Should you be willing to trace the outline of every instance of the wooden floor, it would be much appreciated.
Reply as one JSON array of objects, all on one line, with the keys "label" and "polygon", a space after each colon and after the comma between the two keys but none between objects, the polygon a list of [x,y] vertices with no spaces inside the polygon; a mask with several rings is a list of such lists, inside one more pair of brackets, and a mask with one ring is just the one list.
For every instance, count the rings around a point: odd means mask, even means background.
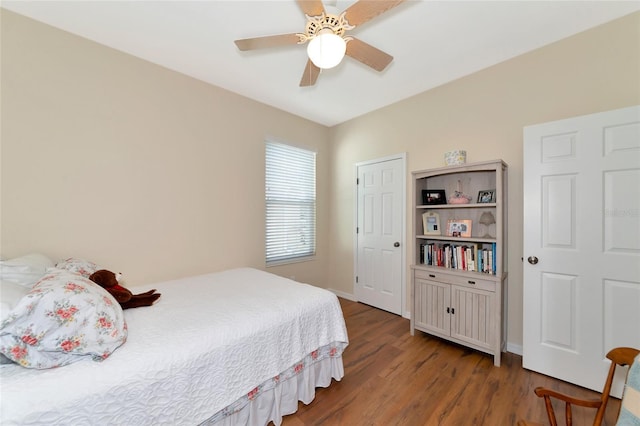
[{"label": "wooden floor", "polygon": [[[501,367],[493,367],[493,357],[419,332],[414,337],[409,334],[409,320],[365,305],[341,299],[350,341],[343,355],[346,376],[339,382],[334,381],[329,388],[317,390],[315,401],[306,406],[300,402],[298,412],[284,418],[283,426],[320,425],[382,425],[387,426],[456,425],[514,425],[520,417],[547,424],[543,401],[534,395],[533,390],[536,386],[545,386],[580,397],[600,398],[597,393],[523,369],[521,357],[510,353],[503,354]],[[574,425],[591,425],[595,411],[578,407],[574,411]],[[618,399],[612,399],[608,406],[605,425],[613,425],[620,403]],[[555,409],[562,415],[564,406]]]}]

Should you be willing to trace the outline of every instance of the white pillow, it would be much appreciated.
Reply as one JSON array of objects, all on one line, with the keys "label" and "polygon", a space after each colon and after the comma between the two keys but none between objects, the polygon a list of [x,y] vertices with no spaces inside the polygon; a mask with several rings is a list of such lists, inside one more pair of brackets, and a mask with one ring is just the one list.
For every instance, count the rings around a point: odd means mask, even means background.
[{"label": "white pillow", "polygon": [[23,367],[41,369],[63,366],[87,358],[96,361],[102,361],[127,340],[127,328],[122,308],[114,298],[104,289],[86,278],[69,271],[54,269],[34,286],[25,297],[21,299],[0,326],[0,353]]},{"label": "white pillow", "polygon": [[4,321],[4,320],[21,299],[29,292],[29,288],[19,284],[9,281],[0,281],[0,322]]},{"label": "white pillow", "polygon": [[46,274],[48,268],[53,267],[54,263],[47,257],[38,253],[33,253],[21,257],[0,261],[0,280],[14,282],[30,288],[41,278]]}]

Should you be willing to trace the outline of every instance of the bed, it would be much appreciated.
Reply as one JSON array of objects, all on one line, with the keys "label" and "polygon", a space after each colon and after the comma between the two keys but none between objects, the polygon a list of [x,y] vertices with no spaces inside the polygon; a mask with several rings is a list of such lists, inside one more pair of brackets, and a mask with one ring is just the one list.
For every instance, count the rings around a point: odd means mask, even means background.
[{"label": "bed", "polygon": [[338,381],[344,376],[342,353],[348,343],[347,331],[337,297],[329,291],[290,280],[253,268],[241,268],[134,288],[141,291],[155,287],[163,295],[154,306],[123,310],[127,334],[126,341],[101,362],[85,359],[56,368],[41,369],[25,368],[14,363],[0,367],[0,425],[21,424],[204,425],[265,425],[271,421],[280,425],[282,416],[296,412],[299,400],[308,405],[314,398],[316,387],[328,387],[334,379]]}]

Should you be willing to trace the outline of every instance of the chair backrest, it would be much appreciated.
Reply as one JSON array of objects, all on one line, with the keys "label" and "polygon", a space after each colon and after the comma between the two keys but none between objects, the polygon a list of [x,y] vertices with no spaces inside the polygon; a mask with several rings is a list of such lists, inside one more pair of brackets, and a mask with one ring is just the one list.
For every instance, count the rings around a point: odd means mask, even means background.
[{"label": "chair backrest", "polygon": [[640,350],[626,347],[619,347],[608,352],[606,356],[612,361],[601,397],[602,403],[598,409],[593,425],[596,426],[600,426],[603,420],[616,369],[617,366],[629,366],[633,364],[635,359],[640,352]]},{"label": "chair backrest", "polygon": [[[626,347],[619,347],[608,352],[606,356],[611,362],[611,364],[600,399],[581,399],[564,394],[549,388],[537,387],[534,391],[537,396],[544,398],[545,406],[549,422],[553,426],[557,426],[557,420],[551,399],[564,401],[565,405],[565,420],[567,425],[572,425],[572,405],[597,409],[596,415],[592,425],[596,426],[600,426],[603,421],[616,369],[619,366],[634,366],[640,370],[640,350]],[[634,394],[630,403],[635,409],[631,411],[631,416],[640,416],[640,407],[636,407],[640,398],[640,372],[633,372],[638,375],[637,379],[638,390]],[[517,424],[519,426],[541,426],[541,425],[528,422],[524,420],[520,420]],[[625,387],[628,379],[636,376],[627,371],[627,377],[625,381]],[[625,389],[625,395],[630,388]],[[622,414],[629,414],[624,411]],[[633,361],[637,358],[637,363]],[[620,414],[617,412],[616,417]]]}]

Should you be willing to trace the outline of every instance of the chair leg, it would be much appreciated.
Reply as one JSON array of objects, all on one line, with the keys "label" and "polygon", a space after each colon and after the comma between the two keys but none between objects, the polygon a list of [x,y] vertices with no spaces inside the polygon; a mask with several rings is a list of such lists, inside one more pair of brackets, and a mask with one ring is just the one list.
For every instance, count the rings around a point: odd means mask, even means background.
[{"label": "chair leg", "polygon": [[566,425],[568,426],[572,426],[572,416],[571,405],[570,403],[566,403],[565,413],[566,421]]},{"label": "chair leg", "polygon": [[548,416],[549,421],[551,426],[557,426],[557,421],[555,417],[554,410],[551,402],[551,398],[550,397],[545,395],[544,398],[546,409]]}]

